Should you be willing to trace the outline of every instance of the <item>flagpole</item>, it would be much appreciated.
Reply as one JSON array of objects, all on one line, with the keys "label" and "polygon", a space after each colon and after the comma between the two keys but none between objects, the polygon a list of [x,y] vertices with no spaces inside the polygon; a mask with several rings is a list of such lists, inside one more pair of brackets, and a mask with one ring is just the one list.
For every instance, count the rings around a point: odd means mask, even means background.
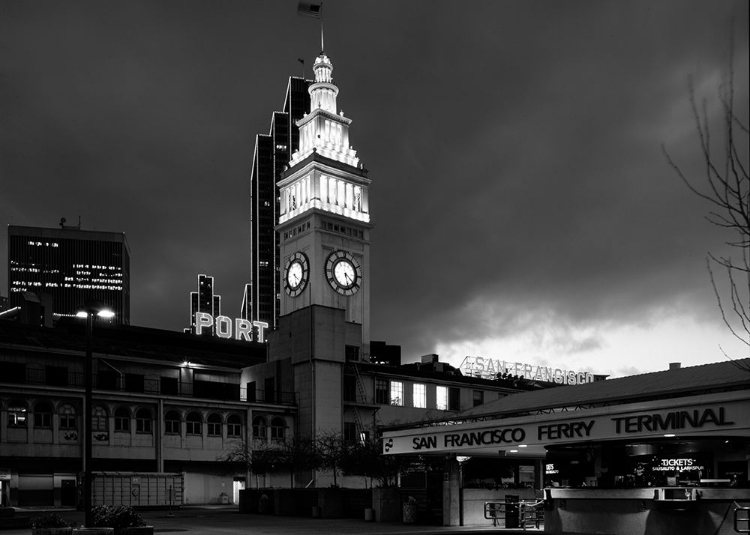
[{"label": "flagpole", "polygon": [[320,20],[321,40],[321,52],[324,52],[324,40],[323,21],[323,17],[322,10],[323,4],[321,1],[320,8]]}]

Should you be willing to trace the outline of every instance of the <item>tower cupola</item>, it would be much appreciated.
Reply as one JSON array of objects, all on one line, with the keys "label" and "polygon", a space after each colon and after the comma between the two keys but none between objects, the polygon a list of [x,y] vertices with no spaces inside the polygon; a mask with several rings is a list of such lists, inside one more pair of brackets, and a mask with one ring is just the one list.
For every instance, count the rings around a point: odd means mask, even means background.
[{"label": "tower cupola", "polygon": [[306,158],[314,151],[325,157],[357,168],[361,167],[356,152],[349,144],[349,126],[352,120],[344,116],[343,112],[337,111],[337,103],[338,87],[334,84],[332,76],[333,66],[331,61],[325,53],[321,52],[316,58],[313,67],[315,79],[309,87],[311,102],[311,111],[296,123],[299,129],[299,149],[293,153],[289,163],[289,167],[293,167],[298,163]]}]

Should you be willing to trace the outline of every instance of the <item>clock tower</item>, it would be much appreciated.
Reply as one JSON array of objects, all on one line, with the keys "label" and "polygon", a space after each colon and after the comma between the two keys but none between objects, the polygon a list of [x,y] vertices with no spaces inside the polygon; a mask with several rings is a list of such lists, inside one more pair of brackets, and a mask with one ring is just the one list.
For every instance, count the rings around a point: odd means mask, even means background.
[{"label": "clock tower", "polygon": [[370,352],[370,245],[369,178],[349,140],[350,119],[337,109],[338,88],[332,80],[333,64],[322,51],[313,64],[314,78],[309,87],[311,110],[296,123],[299,129],[299,146],[290,159],[289,165],[278,181],[280,210],[276,229],[280,246],[280,315],[277,329],[269,335],[269,356],[263,381],[275,381],[273,387],[281,391],[295,392],[298,400],[297,428],[299,438],[312,438],[321,432],[346,433],[355,417],[343,400],[345,368],[348,362],[364,360]]},{"label": "clock tower", "polygon": [[369,249],[370,216],[367,173],[349,142],[350,119],[337,109],[338,88],[332,80],[333,65],[325,53],[321,53],[314,61],[314,81],[309,87],[311,111],[297,122],[300,134],[299,149],[292,155],[289,166],[279,181],[280,199],[279,223],[276,229],[279,235],[281,276],[281,316],[315,305],[344,310],[344,321],[361,325],[362,331],[361,353],[369,353],[370,292]]}]

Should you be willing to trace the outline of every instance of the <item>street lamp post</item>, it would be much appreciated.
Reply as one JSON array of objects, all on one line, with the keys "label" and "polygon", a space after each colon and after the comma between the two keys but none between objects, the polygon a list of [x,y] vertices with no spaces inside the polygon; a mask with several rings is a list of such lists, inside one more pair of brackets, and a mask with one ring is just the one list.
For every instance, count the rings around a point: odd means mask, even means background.
[{"label": "street lamp post", "polygon": [[112,311],[97,303],[87,302],[85,306],[77,312],[77,317],[86,317],[86,352],[84,366],[84,382],[85,388],[83,429],[84,433],[84,454],[83,458],[84,480],[83,506],[84,510],[84,527],[92,527],[92,462],[93,444],[92,439],[93,368],[92,364],[93,326],[94,314],[100,317],[109,318],[115,316]]}]

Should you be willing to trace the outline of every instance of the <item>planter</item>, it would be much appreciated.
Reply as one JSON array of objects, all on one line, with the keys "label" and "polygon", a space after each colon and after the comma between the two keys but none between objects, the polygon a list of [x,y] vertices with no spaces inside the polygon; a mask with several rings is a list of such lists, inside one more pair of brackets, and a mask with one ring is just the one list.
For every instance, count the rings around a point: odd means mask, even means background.
[{"label": "planter", "polygon": [[71,527],[58,527],[54,528],[32,528],[32,535],[71,535],[73,528]]},{"label": "planter", "polygon": [[374,519],[374,509],[372,508],[365,508],[364,511],[364,520],[367,522],[372,522]]},{"label": "planter", "polygon": [[417,513],[417,505],[410,503],[404,503],[402,507],[402,513],[403,523],[407,524],[411,524],[416,523]]}]

